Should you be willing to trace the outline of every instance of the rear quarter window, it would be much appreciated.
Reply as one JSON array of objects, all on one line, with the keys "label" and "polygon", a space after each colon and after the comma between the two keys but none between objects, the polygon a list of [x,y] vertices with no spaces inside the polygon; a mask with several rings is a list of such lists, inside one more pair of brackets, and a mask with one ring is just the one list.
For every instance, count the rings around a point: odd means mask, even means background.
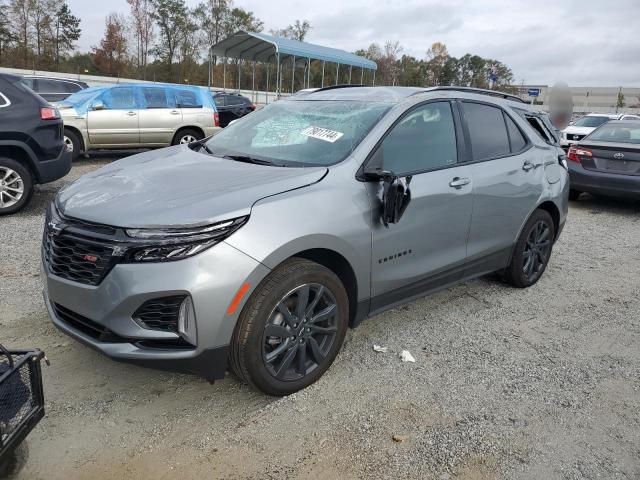
[{"label": "rear quarter window", "polygon": [[8,107],[11,103],[7,96],[5,95],[0,91],[0,108]]},{"label": "rear quarter window", "polygon": [[199,93],[192,90],[180,89],[176,89],[175,92],[177,106],[180,108],[202,108],[203,106]]}]

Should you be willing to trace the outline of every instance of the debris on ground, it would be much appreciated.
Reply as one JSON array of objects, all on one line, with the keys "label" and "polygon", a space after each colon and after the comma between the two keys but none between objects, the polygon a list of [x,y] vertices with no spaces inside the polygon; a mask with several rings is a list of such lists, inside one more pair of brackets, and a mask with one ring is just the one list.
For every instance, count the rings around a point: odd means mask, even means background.
[{"label": "debris on ground", "polygon": [[416,361],[415,359],[408,350],[402,350],[401,354],[400,352],[400,357],[403,362],[410,362],[415,363]]},{"label": "debris on ground", "polygon": [[387,353],[389,348],[390,347],[385,347],[373,344],[373,350],[380,353]]}]

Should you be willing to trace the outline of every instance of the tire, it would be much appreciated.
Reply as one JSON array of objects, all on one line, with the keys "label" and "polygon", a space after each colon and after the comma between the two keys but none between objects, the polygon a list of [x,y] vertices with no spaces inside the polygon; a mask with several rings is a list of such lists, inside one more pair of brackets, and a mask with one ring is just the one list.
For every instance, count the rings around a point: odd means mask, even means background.
[{"label": "tire", "polygon": [[569,194],[569,200],[572,201],[577,201],[579,198],[582,192],[580,192],[576,190],[570,189]]},{"label": "tire", "polygon": [[15,213],[22,209],[29,201],[33,193],[33,178],[29,169],[17,161],[6,157],[0,157],[0,215],[7,215]]},{"label": "tire", "polygon": [[172,145],[187,144],[201,139],[204,137],[202,133],[197,130],[193,129],[184,129],[177,132],[172,141]]},{"label": "tire", "polygon": [[68,129],[64,129],[64,139],[68,149],[70,149],[71,153],[72,161],[76,161],[81,153],[84,149],[84,145],[82,140],[78,134],[72,130]]},{"label": "tire", "polygon": [[[257,288],[243,309],[235,329],[230,348],[230,365],[235,374],[243,381],[259,391],[270,395],[281,396],[290,394],[307,387],[319,379],[332,364],[342,345],[348,325],[349,305],[347,293],[340,279],[330,270],[316,263],[300,258],[292,258],[273,270]],[[299,322],[297,313],[303,311],[303,322]],[[305,306],[302,310],[298,310],[299,299]],[[284,313],[289,311],[288,318]],[[268,329],[272,335],[268,336]]]},{"label": "tire", "polygon": [[12,452],[6,460],[0,463],[0,479],[11,479],[20,472],[26,463],[28,456],[28,448],[25,440]]},{"label": "tire", "polygon": [[519,288],[526,288],[536,283],[545,271],[552,252],[555,230],[553,220],[548,212],[538,209],[531,216],[525,225],[515,245],[511,260],[504,272],[504,279],[506,283]]}]

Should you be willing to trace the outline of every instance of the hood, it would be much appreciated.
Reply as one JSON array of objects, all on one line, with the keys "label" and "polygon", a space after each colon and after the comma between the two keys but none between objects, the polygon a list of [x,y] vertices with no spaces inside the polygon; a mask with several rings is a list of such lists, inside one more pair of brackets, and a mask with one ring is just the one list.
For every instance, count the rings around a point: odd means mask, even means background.
[{"label": "hood", "polygon": [[564,133],[573,134],[586,135],[590,133],[595,130],[596,127],[583,127],[573,126],[569,126],[562,131]]},{"label": "hood", "polygon": [[159,150],[147,152],[117,161],[82,177],[60,191],[57,198],[58,209],[67,216],[108,225],[131,228],[146,228],[205,225],[249,214],[253,204],[263,198],[319,182],[328,170],[324,167],[292,168],[255,165],[216,157],[192,151],[186,144]]}]

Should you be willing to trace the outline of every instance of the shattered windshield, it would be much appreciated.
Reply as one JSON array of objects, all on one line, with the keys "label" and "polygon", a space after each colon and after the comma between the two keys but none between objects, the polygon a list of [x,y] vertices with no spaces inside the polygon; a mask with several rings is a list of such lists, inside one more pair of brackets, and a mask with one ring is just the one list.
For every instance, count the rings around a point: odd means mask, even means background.
[{"label": "shattered windshield", "polygon": [[279,101],[253,113],[226,128],[207,142],[208,149],[218,156],[244,156],[269,161],[276,164],[291,166],[331,165],[344,160],[355,148],[378,121],[390,108],[392,104],[349,101]]}]

